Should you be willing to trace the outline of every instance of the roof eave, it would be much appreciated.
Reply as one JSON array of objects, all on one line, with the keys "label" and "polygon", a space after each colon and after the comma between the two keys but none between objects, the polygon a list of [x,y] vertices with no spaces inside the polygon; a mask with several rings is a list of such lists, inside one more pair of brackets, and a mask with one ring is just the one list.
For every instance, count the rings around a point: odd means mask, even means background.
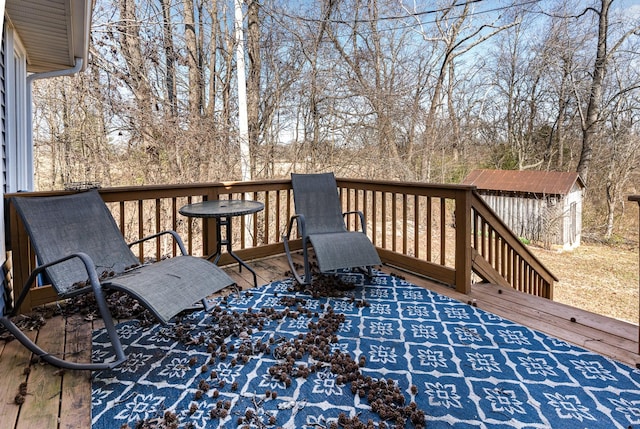
[{"label": "roof eave", "polygon": [[31,73],[39,73],[65,70],[72,68],[78,63],[77,59],[81,59],[83,64],[87,63],[93,0],[6,0],[6,13],[11,24],[15,29],[25,49],[27,57],[27,71]]}]

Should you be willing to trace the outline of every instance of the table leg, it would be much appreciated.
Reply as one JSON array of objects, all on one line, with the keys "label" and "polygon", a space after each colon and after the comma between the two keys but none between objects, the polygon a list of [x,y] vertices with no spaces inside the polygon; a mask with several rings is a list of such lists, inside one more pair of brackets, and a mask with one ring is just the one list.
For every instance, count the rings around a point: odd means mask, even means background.
[{"label": "table leg", "polygon": [[[222,253],[222,246],[225,245],[228,254],[236,260],[239,264],[239,271],[241,272],[243,266],[252,273],[254,281],[254,287],[257,287],[257,276],[254,270],[233,252],[232,247],[232,228],[231,230],[232,223],[230,217],[222,217],[216,220],[216,231],[217,243],[216,252],[207,258],[210,260],[214,257],[213,263],[217,265]],[[222,226],[225,226],[226,237],[222,239]]]},{"label": "table leg", "polygon": [[225,222],[229,223],[227,218],[224,222],[220,217],[216,221],[216,251],[207,258],[209,260],[213,259],[213,263],[217,265],[222,253],[222,248],[223,242],[221,228]]}]

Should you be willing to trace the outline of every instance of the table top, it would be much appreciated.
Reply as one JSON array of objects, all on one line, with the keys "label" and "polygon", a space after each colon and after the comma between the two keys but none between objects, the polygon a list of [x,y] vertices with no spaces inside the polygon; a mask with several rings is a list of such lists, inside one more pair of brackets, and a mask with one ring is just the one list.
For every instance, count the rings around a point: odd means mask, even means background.
[{"label": "table top", "polygon": [[179,209],[179,213],[185,216],[191,217],[208,218],[214,218],[238,216],[254,213],[264,209],[264,204],[258,201],[246,200],[213,200],[185,205]]}]

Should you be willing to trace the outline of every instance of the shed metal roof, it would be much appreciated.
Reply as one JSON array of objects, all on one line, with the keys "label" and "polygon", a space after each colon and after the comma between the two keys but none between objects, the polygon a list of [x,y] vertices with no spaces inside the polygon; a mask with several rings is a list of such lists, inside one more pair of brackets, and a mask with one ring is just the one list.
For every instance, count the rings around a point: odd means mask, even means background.
[{"label": "shed metal roof", "polygon": [[473,170],[464,180],[462,184],[475,186],[480,190],[485,190],[530,193],[550,195],[567,195],[571,190],[576,182],[583,188],[585,187],[584,183],[576,172],[537,171],[491,170],[485,169]]}]

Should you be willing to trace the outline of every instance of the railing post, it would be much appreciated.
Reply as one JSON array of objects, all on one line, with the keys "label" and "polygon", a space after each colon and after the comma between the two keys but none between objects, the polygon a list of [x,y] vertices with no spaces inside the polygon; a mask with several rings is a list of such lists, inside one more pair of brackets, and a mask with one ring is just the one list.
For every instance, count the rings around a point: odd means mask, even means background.
[{"label": "railing post", "polygon": [[[13,205],[9,205],[9,218],[13,274],[13,299],[16,300],[22,291],[23,287],[31,287],[25,284],[30,274],[30,257],[28,245],[28,240],[22,224]],[[32,312],[31,298],[31,294],[28,294],[20,309],[20,313]],[[9,203],[5,200],[5,206]]]},{"label": "railing post", "polygon": [[[628,197],[628,200],[637,202],[639,207],[639,215],[638,213],[639,223],[638,227],[639,229],[639,245],[640,243],[640,195],[633,195]],[[639,322],[638,343],[638,352],[640,355],[640,324]],[[640,266],[640,250],[639,252],[639,268]],[[640,300],[638,303],[640,309]],[[639,286],[640,288],[640,283]]]},{"label": "railing post", "polygon": [[471,263],[471,189],[462,189],[456,192],[455,206],[455,287],[457,291],[466,294],[471,293],[471,272],[472,268]]}]

